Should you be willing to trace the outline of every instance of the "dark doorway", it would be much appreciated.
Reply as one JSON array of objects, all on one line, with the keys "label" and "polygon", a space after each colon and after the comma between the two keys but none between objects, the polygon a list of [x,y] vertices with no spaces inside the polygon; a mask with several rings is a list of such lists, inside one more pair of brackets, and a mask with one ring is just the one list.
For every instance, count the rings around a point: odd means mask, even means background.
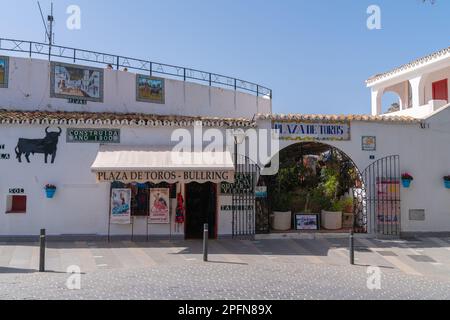
[{"label": "dark doorway", "polygon": [[203,238],[203,225],[208,222],[209,225],[209,238],[216,238],[216,186],[212,183],[206,183],[202,184],[196,183],[191,183],[186,186],[186,228],[185,233],[187,239],[199,239]]}]

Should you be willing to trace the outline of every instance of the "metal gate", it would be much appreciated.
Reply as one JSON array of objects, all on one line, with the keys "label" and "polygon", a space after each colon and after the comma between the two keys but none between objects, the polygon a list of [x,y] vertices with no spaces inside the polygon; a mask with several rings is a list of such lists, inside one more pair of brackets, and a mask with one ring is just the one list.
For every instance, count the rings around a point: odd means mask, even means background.
[{"label": "metal gate", "polygon": [[357,217],[355,231],[364,231],[357,229],[365,226],[367,232],[371,232],[379,235],[392,236],[399,236],[401,231],[401,210],[400,187],[401,178],[400,167],[400,160],[398,155],[392,155],[378,160],[373,163],[362,172],[363,186],[355,192]]},{"label": "metal gate", "polygon": [[255,188],[258,182],[260,174],[260,170],[259,166],[247,157],[240,155],[234,157],[236,162],[235,183],[231,186],[232,194],[232,234],[234,238],[252,238],[255,234],[255,225],[256,201]]}]

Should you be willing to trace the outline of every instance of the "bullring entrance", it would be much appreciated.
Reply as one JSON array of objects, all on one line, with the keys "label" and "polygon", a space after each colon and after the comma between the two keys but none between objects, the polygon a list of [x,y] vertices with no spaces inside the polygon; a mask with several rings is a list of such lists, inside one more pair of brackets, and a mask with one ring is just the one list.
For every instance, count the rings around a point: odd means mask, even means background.
[{"label": "bullring entrance", "polygon": [[[280,166],[278,174],[274,176],[262,176],[259,184],[267,187],[268,198],[267,205],[269,210],[257,212],[257,229],[269,231],[272,233],[301,232],[348,232],[354,227],[357,232],[367,232],[368,222],[364,210],[360,210],[364,201],[363,182],[362,175],[350,157],[340,150],[327,144],[315,142],[302,142],[290,146],[279,152]],[[268,213],[269,217],[263,217],[264,213]]]}]

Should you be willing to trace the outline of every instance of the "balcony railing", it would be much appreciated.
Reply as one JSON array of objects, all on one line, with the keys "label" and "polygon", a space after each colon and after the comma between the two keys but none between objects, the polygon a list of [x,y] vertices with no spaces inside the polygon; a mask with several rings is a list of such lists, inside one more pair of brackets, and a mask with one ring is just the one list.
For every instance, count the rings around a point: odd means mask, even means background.
[{"label": "balcony railing", "polygon": [[69,61],[75,64],[80,62],[105,66],[110,65],[118,70],[122,68],[154,76],[160,75],[168,78],[181,79],[184,81],[205,84],[216,87],[230,89],[237,91],[247,92],[255,95],[272,99],[272,90],[266,87],[247,81],[218,74],[177,66],[150,61],[86,50],[47,44],[38,42],[0,38],[0,51],[16,52],[30,57],[37,56],[47,56],[49,60],[58,60]]}]

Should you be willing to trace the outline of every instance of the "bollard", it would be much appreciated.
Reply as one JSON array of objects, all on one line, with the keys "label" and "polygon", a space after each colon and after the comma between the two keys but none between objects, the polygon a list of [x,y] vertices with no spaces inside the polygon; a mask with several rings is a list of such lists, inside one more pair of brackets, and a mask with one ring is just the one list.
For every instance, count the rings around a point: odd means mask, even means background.
[{"label": "bollard", "polygon": [[208,224],[204,224],[203,239],[203,261],[206,262],[208,261],[208,244],[209,232],[209,228]]},{"label": "bollard", "polygon": [[353,265],[355,264],[354,249],[354,234],[353,227],[350,234],[350,246],[349,250],[350,260],[350,264]]},{"label": "bollard", "polygon": [[46,231],[45,229],[41,229],[40,234],[40,251],[39,268],[39,272],[45,272],[45,256],[46,238]]}]

